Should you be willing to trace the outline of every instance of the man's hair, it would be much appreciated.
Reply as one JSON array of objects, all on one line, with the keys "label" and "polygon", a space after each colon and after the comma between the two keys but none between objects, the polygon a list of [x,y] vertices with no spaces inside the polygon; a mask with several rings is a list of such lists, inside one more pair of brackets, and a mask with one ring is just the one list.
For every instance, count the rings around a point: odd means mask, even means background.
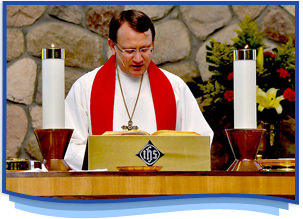
[{"label": "man's hair", "polygon": [[112,18],[109,25],[109,38],[115,42],[117,42],[117,33],[120,26],[126,22],[129,24],[132,29],[138,32],[142,33],[147,31],[150,29],[152,33],[152,39],[154,42],[155,34],[155,29],[153,24],[150,18],[144,13],[140,11],[134,10],[125,10],[127,11],[122,11],[117,15]]}]

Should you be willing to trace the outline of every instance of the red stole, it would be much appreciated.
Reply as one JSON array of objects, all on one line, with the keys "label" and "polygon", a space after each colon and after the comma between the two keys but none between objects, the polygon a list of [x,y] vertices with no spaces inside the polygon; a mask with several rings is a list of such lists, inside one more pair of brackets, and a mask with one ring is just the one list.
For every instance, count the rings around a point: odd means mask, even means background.
[{"label": "red stole", "polygon": [[[115,56],[113,55],[100,69],[96,75],[92,87],[90,105],[92,135],[100,135],[107,131],[113,131],[113,114],[114,108],[115,86],[116,67],[115,66]],[[148,70],[151,90],[155,112],[157,126],[157,130],[175,130],[176,126],[176,103],[173,89],[169,81],[163,72],[151,61]]]}]

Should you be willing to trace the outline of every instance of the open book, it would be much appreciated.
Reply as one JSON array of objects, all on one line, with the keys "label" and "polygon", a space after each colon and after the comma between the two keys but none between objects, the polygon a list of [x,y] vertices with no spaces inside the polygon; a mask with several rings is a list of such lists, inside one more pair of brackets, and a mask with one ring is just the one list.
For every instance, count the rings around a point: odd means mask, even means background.
[{"label": "open book", "polygon": [[151,134],[145,131],[139,130],[132,130],[130,131],[108,131],[103,134],[104,135],[158,135],[175,136],[197,136],[201,135],[195,132],[187,131],[183,131],[165,130],[159,130]]}]

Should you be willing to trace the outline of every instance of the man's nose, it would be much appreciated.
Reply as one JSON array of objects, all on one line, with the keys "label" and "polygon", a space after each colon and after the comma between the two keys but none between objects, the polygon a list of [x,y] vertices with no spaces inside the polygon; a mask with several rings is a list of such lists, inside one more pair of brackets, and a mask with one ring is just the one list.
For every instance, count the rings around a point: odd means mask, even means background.
[{"label": "man's nose", "polygon": [[135,53],[134,58],[133,56],[133,61],[137,62],[141,62],[143,59],[143,57],[139,50],[138,49]]}]

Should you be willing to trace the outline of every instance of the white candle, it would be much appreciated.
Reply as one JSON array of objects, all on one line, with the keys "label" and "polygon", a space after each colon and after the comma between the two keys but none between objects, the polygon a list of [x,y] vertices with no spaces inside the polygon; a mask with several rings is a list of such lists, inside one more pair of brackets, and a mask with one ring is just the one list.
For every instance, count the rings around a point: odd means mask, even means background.
[{"label": "white candle", "polygon": [[233,65],[234,71],[234,129],[253,129],[257,128],[256,101],[256,51],[249,49],[245,49],[241,50],[234,50],[234,61]]},{"label": "white candle", "polygon": [[47,48],[42,49],[42,111],[43,129],[65,128],[65,100],[64,67],[64,61],[65,53],[64,49],[56,48],[52,44],[52,48]]}]

